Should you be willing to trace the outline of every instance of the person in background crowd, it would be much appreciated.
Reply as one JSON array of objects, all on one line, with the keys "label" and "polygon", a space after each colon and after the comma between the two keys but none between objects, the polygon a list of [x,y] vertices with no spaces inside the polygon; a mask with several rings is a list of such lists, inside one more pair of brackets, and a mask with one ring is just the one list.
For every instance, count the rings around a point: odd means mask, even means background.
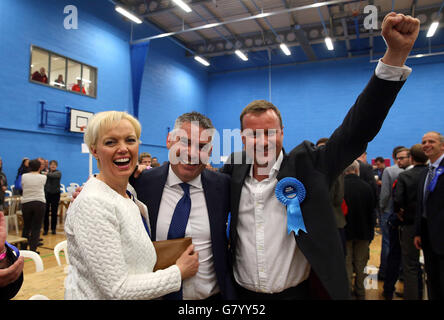
[{"label": "person in background crowd", "polygon": [[[391,300],[395,291],[395,284],[399,277],[401,264],[401,249],[399,239],[399,221],[396,214],[393,209],[393,196],[397,183],[397,179],[400,173],[407,169],[410,165],[410,158],[409,149],[405,148],[400,148],[395,154],[395,159],[400,170],[396,175],[392,175],[393,182],[390,188],[388,188],[388,180],[385,174],[390,168],[386,169],[383,174],[383,183],[381,191],[381,200],[389,198],[390,204],[390,213],[387,219],[387,225],[389,237],[389,250],[386,262],[387,263],[385,275],[383,297],[387,300]],[[387,205],[384,209],[387,210]]]},{"label": "person in background crowd", "polygon": [[82,93],[85,94],[86,94],[85,86],[84,88],[82,85],[82,80],[78,79],[76,84],[73,85],[71,89],[71,90],[76,92],[80,92],[80,88],[82,87]]},{"label": "person in background crowd", "polygon": [[426,171],[426,163],[428,159],[423,150],[421,144],[416,144],[410,148],[410,159],[414,167],[399,174],[394,192],[394,211],[397,215],[400,222],[400,242],[401,248],[404,284],[404,294],[403,298],[406,300],[418,300],[421,296],[420,292],[421,286],[421,272],[419,260],[419,251],[414,245],[415,225],[414,223],[418,205],[417,198],[421,175]]},{"label": "person in background crowd", "polygon": [[[350,289],[353,295],[359,300],[365,300],[365,292],[364,283],[365,275],[364,270],[367,264],[369,257],[369,246],[374,237],[374,224],[375,226],[374,210],[376,199],[373,191],[371,187],[361,179],[359,179],[359,163],[355,160],[351,165],[344,170],[345,177],[344,180],[344,197],[348,208],[348,212],[346,218],[345,232],[347,241],[347,250],[346,263]],[[353,286],[353,274],[356,274]]]},{"label": "person in background crowd", "polygon": [[4,173],[2,169],[3,169],[2,165],[3,165],[2,159],[0,156],[0,210],[3,210],[4,208],[4,203],[5,191],[7,190],[8,186],[7,178],[5,173]]},{"label": "person in background crowd", "polygon": [[32,80],[44,83],[48,83],[48,79],[46,73],[46,71],[44,67],[41,67],[39,71],[35,71],[32,75]]},{"label": "person in background crowd", "polygon": [[49,170],[48,165],[48,161],[45,159],[41,157],[36,158],[39,160],[41,165],[39,170],[41,174],[46,174]]},{"label": "person in background crowd", "polygon": [[374,175],[376,180],[377,180],[378,189],[378,195],[380,192],[380,190],[382,182],[382,175],[385,168],[385,162],[384,158],[379,156],[375,158],[375,167],[373,170]]},{"label": "person in background crowd", "polygon": [[396,155],[399,149],[406,148],[403,146],[396,146],[392,152],[392,157],[394,161],[393,166],[385,168],[382,176],[381,191],[379,197],[379,207],[381,212],[379,224],[381,229],[382,236],[381,245],[380,263],[378,275],[378,280],[385,280],[386,268],[390,247],[390,237],[388,223],[387,225],[388,219],[393,210],[393,203],[391,195],[394,182],[399,174],[403,169],[399,168],[398,163],[396,159]]},{"label": "person in background crowd", "polygon": [[144,169],[151,169],[151,155],[149,153],[145,152],[144,152],[140,154],[139,159],[139,165],[143,165],[147,167]]},{"label": "person in background crowd", "polygon": [[[39,244],[40,232],[45,212],[46,202],[44,189],[47,179],[45,175],[40,174],[41,162],[37,159],[29,161],[30,172],[23,174],[22,179],[23,195],[21,199],[24,224],[22,233],[22,237],[27,238],[30,250],[40,253],[36,250]],[[22,245],[22,249],[26,249],[26,245]]]},{"label": "person in background crowd", "polygon": [[418,191],[417,212],[415,222],[416,229],[415,234],[414,243],[417,249],[422,249],[424,254],[425,266],[427,277],[427,286],[430,299],[435,300],[444,300],[444,195],[444,158],[444,137],[440,132],[432,131],[425,134],[422,139],[422,144],[423,150],[429,160],[429,164],[426,171],[421,174]]},{"label": "person in background crowd", "polygon": [[23,274],[24,260],[23,255],[17,258],[13,251],[6,243],[7,234],[5,217],[2,211],[0,209],[0,301],[11,299],[17,294],[21,287],[23,282]]},{"label": "person in background crowd", "polygon": [[45,186],[46,207],[44,221],[44,235],[48,235],[49,225],[49,214],[51,211],[51,230],[52,234],[56,234],[57,218],[57,214],[60,198],[60,190],[61,172],[57,168],[58,164],[56,160],[51,160],[49,163],[49,171],[46,173],[47,179]]},{"label": "person in background crowd", "polygon": [[64,87],[64,83],[65,84],[63,80],[63,75],[61,74],[59,74],[57,79],[54,81],[56,86]]},{"label": "person in background crowd", "polygon": [[153,157],[151,163],[151,167],[160,167],[160,165],[158,161],[158,158],[157,157]]},{"label": "person in background crowd", "polygon": [[24,157],[19,168],[18,169],[15,181],[13,193],[15,195],[22,195],[23,192],[21,182],[21,178],[24,173],[28,173],[30,171],[29,168],[29,158],[25,157]]},{"label": "person in background crowd", "polygon": [[173,265],[165,269],[152,272],[158,258],[151,240],[150,223],[146,206],[128,191],[128,179],[137,166],[141,129],[139,121],[125,112],[109,111],[95,114],[88,124],[84,139],[91,153],[96,159],[100,173],[95,177],[91,177],[85,184],[82,191],[68,209],[65,229],[70,257],[70,266],[65,283],[65,299],[154,299],[180,289],[182,280],[193,277],[199,269],[198,255],[191,244]]}]

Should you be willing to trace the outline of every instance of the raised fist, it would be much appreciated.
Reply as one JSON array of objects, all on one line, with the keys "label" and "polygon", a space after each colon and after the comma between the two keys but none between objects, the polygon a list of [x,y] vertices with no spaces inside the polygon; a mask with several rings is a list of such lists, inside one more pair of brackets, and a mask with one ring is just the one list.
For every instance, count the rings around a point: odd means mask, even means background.
[{"label": "raised fist", "polygon": [[390,64],[402,66],[414,45],[418,35],[420,27],[420,21],[416,18],[393,12],[386,15],[382,23],[382,31],[381,33],[388,47],[387,52],[390,53],[389,57],[384,57],[382,62]]}]

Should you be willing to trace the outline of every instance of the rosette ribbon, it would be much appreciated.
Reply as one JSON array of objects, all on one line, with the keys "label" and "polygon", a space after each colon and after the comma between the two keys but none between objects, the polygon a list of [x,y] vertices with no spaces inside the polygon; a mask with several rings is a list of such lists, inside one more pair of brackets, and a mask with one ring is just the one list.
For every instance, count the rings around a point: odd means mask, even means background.
[{"label": "rosette ribbon", "polygon": [[281,203],[287,207],[287,231],[289,235],[293,230],[296,236],[300,229],[306,233],[307,233],[303,219],[302,214],[300,207],[300,203],[304,200],[306,195],[306,191],[304,185],[297,179],[293,177],[287,177],[280,180],[276,186],[275,190],[275,194],[277,198]]}]

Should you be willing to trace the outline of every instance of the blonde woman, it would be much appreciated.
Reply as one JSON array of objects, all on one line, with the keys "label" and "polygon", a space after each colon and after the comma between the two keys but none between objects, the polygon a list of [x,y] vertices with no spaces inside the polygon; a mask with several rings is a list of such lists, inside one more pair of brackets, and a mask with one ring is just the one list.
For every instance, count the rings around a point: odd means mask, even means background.
[{"label": "blonde woman", "polygon": [[65,285],[65,299],[154,299],[180,289],[181,281],[194,275],[198,268],[198,253],[192,252],[194,248],[192,244],[173,265],[166,269],[153,272],[153,268],[156,262],[156,254],[149,236],[149,224],[146,206],[133,197],[127,190],[128,180],[134,170],[138,160],[138,151],[141,128],[139,122],[132,116],[124,112],[109,111],[96,114],[90,121],[84,137],[90,151],[97,161],[100,172],[97,176],[89,179],[76,199],[69,208],[65,225],[70,257],[69,271]]}]

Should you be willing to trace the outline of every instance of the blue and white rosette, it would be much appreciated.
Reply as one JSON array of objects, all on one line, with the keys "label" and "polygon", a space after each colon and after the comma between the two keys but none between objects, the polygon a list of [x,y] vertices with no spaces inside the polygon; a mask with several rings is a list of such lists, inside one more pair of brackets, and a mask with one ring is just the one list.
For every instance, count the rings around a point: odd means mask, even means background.
[{"label": "blue and white rosette", "polygon": [[300,203],[304,200],[306,195],[306,191],[304,185],[297,179],[293,177],[287,177],[280,180],[277,184],[275,189],[275,193],[277,198],[281,203],[287,207],[287,230],[289,235],[293,230],[296,236],[300,229],[306,233],[307,233],[303,219],[302,214],[300,207]]}]

